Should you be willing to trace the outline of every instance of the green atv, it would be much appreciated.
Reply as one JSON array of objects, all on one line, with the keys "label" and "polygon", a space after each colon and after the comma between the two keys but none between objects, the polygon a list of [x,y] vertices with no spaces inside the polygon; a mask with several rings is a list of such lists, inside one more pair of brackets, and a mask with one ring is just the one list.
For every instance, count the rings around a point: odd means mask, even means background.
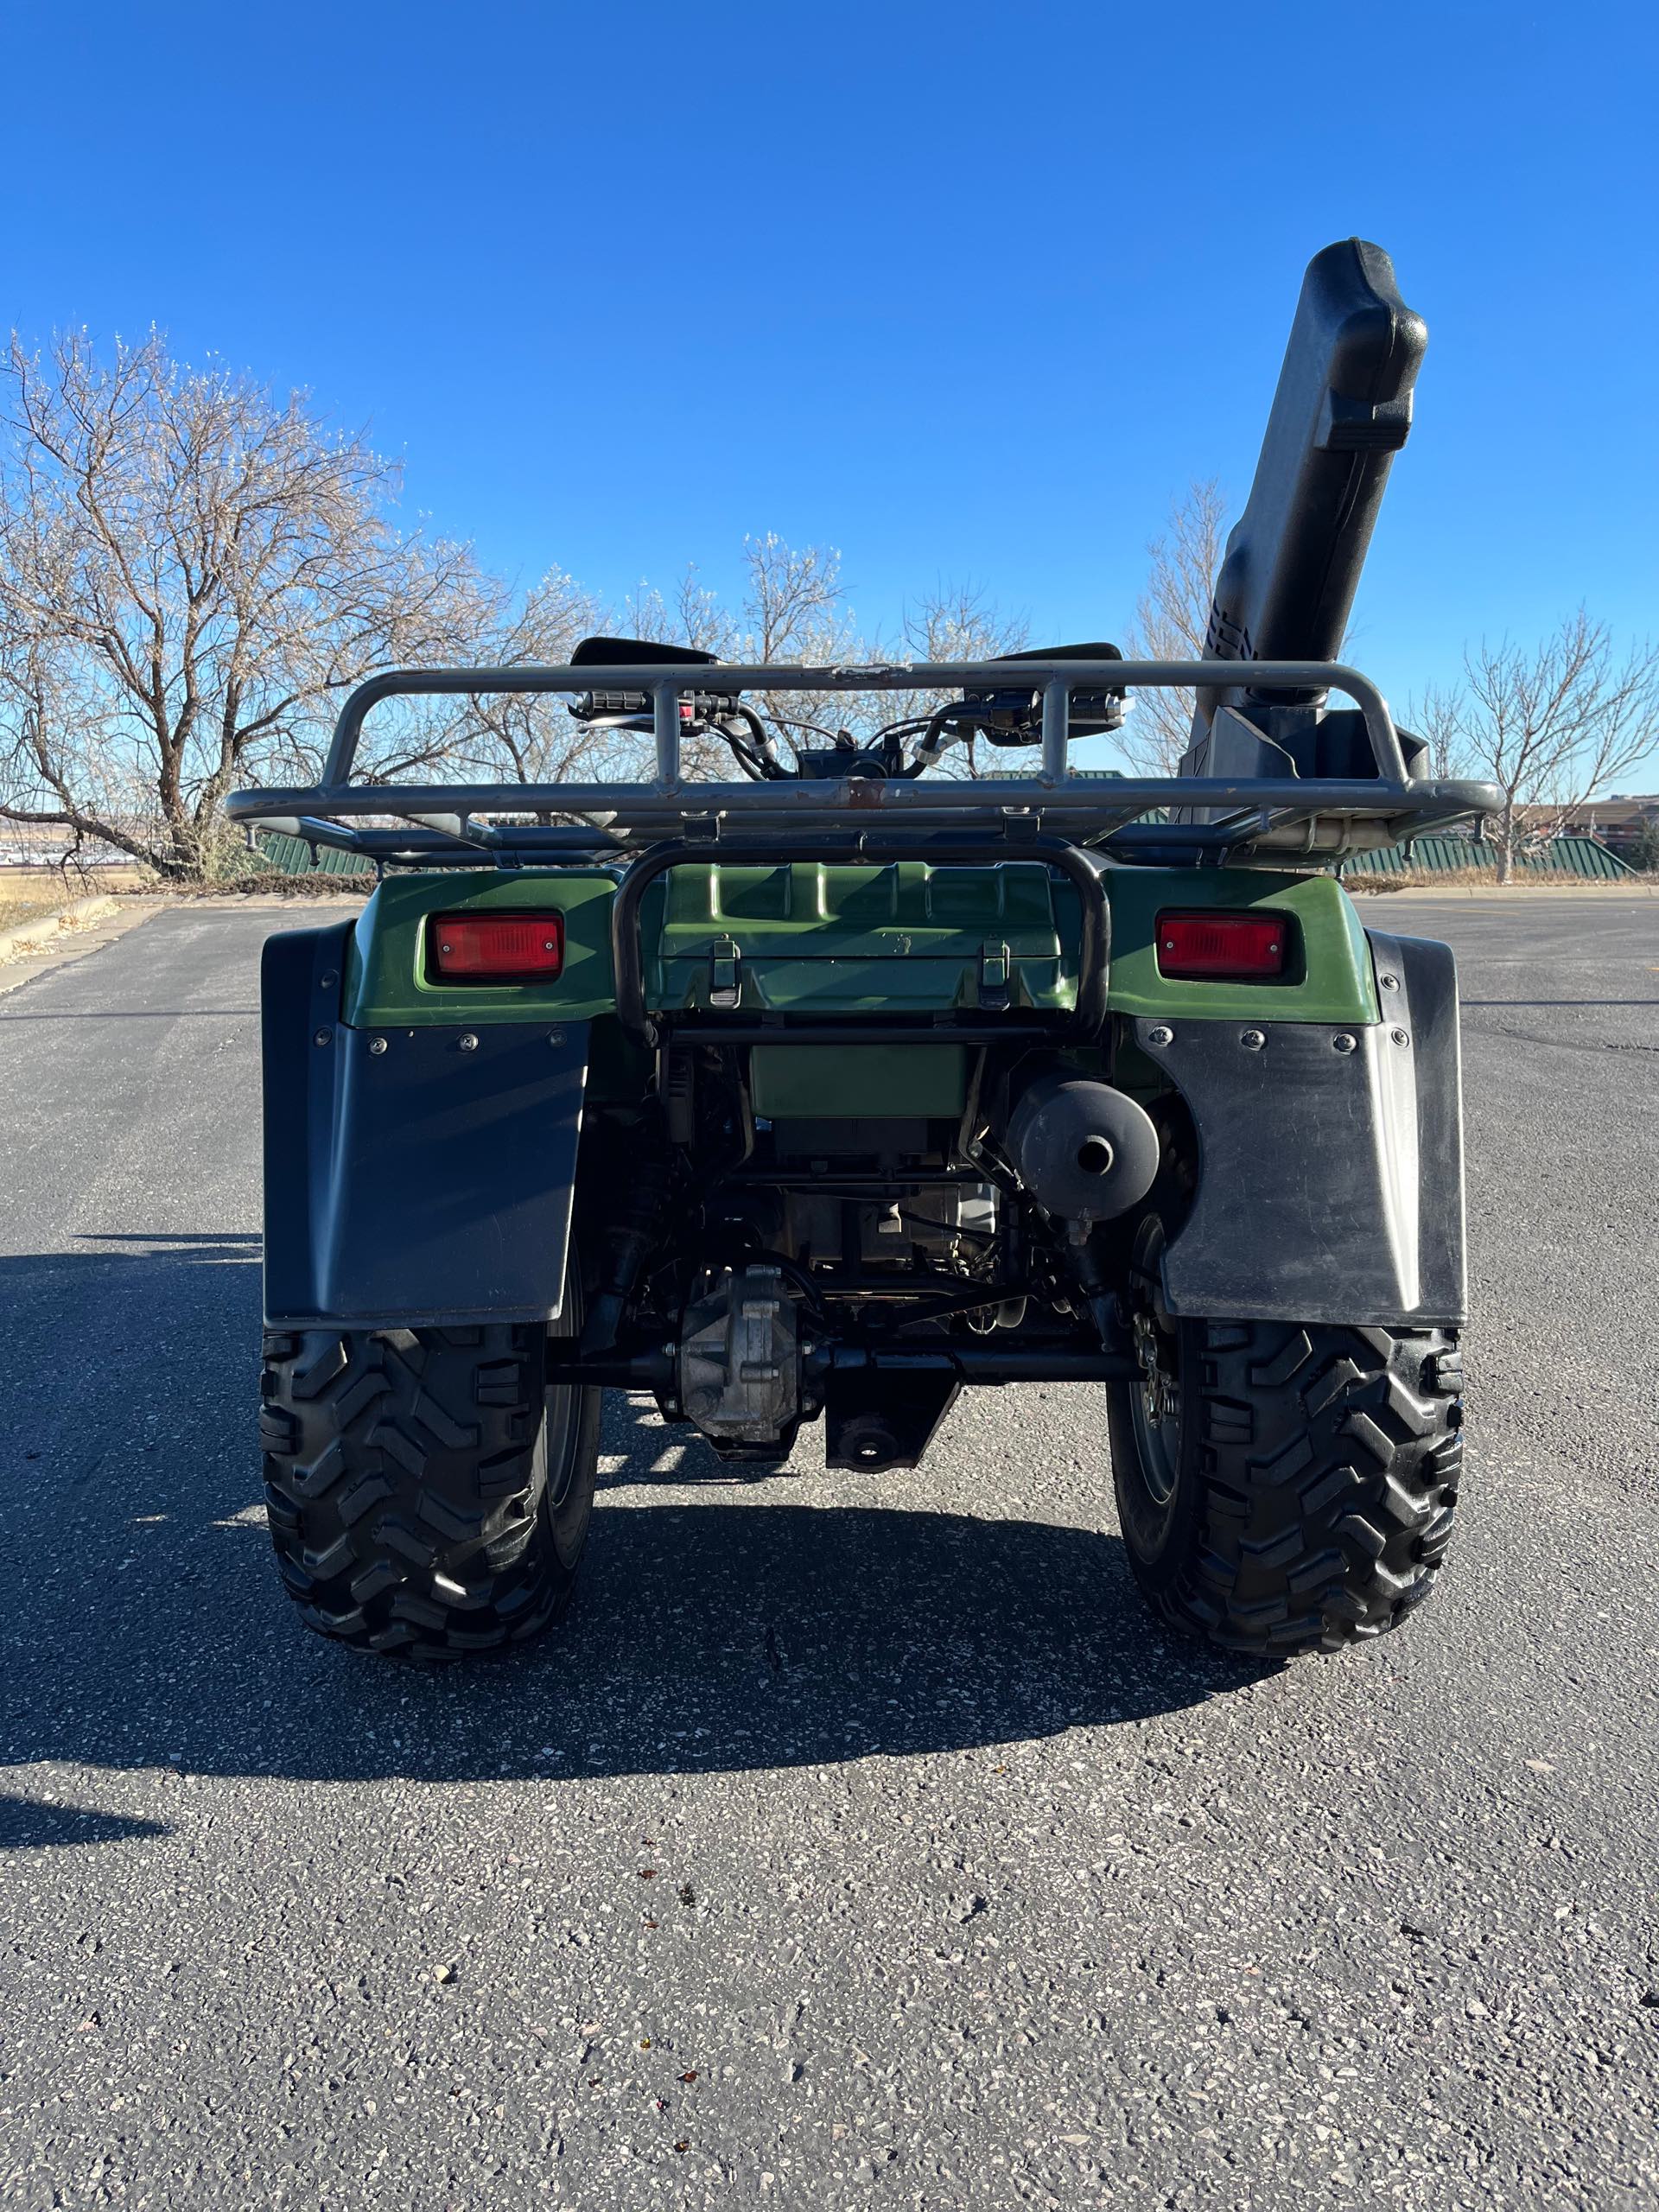
[{"label": "green atv", "polygon": [[[1337,652],[1426,340],[1377,248],[1350,240],[1311,264],[1248,507],[1228,543],[1204,660],[1145,664],[1096,643],[968,664],[745,668],[659,644],[590,639],[566,666],[391,671],[351,696],[316,788],[238,794],[232,812],[372,860],[382,878],[359,920],[272,937],[264,968],[267,1314],[263,1417],[270,1522],[283,1580],[310,1627],[353,1645],[424,1661],[528,1642],[569,1602],[591,1516],[603,1389],[644,1392],[727,1461],[775,1465],[821,1414],[830,1467],[874,1471],[918,1464],[964,1385],[1102,1382],[1123,1540],[1142,1590],[1168,1623],[1241,1651],[1278,1656],[1375,1637],[1426,1596],[1448,1543],[1458,1493],[1464,1273],[1458,1018],[1452,958],[1441,944],[1366,931],[1331,869],[1338,858],[1491,809],[1489,786],[1427,779],[1423,749]],[[581,721],[655,740],[650,781],[429,786],[352,781],[365,714],[391,695],[562,694]],[[1195,687],[1193,739],[1174,779],[1073,773],[1071,741],[1117,728],[1135,690]],[[895,695],[896,720],[813,751],[785,747],[772,702],[790,693]],[[988,780],[926,772],[967,737],[1030,752],[1023,773]],[[729,747],[741,780],[694,780],[682,770],[689,740]]]}]

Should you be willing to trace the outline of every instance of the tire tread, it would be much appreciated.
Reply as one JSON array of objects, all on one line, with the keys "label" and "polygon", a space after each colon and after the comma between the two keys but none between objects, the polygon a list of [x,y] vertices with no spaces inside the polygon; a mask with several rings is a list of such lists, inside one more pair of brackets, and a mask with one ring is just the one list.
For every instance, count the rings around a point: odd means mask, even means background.
[{"label": "tire tread", "polygon": [[[1130,1547],[1130,1561],[1151,1603],[1170,1624],[1232,1649],[1278,1656],[1369,1641],[1395,1627],[1433,1586],[1453,1530],[1461,1464],[1462,1363],[1455,1332],[1269,1322],[1190,1323],[1198,1374],[1196,1478],[1202,1489],[1182,1557],[1149,1566]],[[1114,1450],[1122,1450],[1133,1426],[1115,1403]]]},{"label": "tire tread", "polygon": [[[264,1452],[268,1522],[281,1578],[308,1627],[334,1640],[406,1660],[432,1662],[521,1643],[553,1624],[569,1602],[575,1571],[561,1563],[545,1518],[540,1335],[523,1326],[495,1325],[473,1330],[270,1333],[265,1339],[260,1427]],[[579,1456],[575,1479],[591,1486],[597,1453],[598,1393],[582,1392],[569,1448]]]}]

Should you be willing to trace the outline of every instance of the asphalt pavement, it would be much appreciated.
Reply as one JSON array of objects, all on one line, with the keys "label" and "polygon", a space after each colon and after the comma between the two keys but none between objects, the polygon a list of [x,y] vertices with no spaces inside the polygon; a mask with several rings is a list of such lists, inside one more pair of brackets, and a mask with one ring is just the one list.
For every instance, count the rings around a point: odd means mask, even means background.
[{"label": "asphalt pavement", "polygon": [[1366,900],[1366,918],[1455,944],[1465,988],[1473,1304],[1464,1524],[1435,1601],[1381,1644],[1264,1673],[1171,1640],[1142,1613],[1116,1535],[1099,1395],[1084,1387],[969,1394],[920,1471],[826,1475],[815,1430],[784,1475],[745,1482],[629,1401],[613,1401],[586,1586],[562,1637],[528,1658],[416,1677],[304,1634],[274,1579],[254,1453],[258,1306],[257,948],[269,927],[304,926],[313,912],[175,907],[0,997],[0,2201],[9,2206],[511,2212],[521,2206],[1322,2207],[1649,2206],[1659,2202],[1659,1606],[1655,1260],[1659,1246],[1659,899],[1605,894]]}]

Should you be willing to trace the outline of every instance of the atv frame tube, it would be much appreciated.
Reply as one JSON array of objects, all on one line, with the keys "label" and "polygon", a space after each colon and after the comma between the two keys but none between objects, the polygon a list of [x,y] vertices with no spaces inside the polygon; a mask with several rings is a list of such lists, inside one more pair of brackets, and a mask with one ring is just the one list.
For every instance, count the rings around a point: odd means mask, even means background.
[{"label": "atv frame tube", "polygon": [[[921,1350],[898,1345],[838,1344],[815,1345],[802,1361],[804,1377],[817,1388],[842,1376],[878,1376],[888,1379],[927,1376],[988,1386],[1034,1382],[1065,1382],[1133,1380],[1140,1371],[1133,1353],[1024,1344],[969,1344],[953,1341]],[[549,1349],[549,1381],[671,1395],[675,1388],[677,1370],[674,1353],[663,1351],[594,1354],[556,1343]]]}]

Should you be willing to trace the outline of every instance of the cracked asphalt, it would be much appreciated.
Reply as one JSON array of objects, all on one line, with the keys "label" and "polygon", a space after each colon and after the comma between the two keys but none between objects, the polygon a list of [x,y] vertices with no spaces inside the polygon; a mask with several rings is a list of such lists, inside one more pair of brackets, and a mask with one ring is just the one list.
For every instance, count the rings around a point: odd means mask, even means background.
[{"label": "cracked asphalt", "polygon": [[1142,1614],[1122,1559],[1097,1395],[1080,1387],[970,1394],[917,1473],[827,1476],[811,1430],[785,1475],[741,1482],[631,1402],[614,1401],[586,1586],[562,1637],[527,1658],[425,1678],[334,1650],[301,1631],[276,1583],[257,1501],[257,947],[267,929],[313,922],[316,911],[175,907],[0,996],[0,1261],[7,1355],[0,1378],[0,2198],[10,2207],[407,2208],[407,2212],[664,2206],[1632,2207],[1659,2203],[1659,1608],[1656,1608],[1659,899],[1610,893],[1367,899],[1366,919],[1456,944],[1465,991],[1473,1309],[1464,1522],[1438,1596],[1397,1638],[1266,1674],[1173,1642]]}]

